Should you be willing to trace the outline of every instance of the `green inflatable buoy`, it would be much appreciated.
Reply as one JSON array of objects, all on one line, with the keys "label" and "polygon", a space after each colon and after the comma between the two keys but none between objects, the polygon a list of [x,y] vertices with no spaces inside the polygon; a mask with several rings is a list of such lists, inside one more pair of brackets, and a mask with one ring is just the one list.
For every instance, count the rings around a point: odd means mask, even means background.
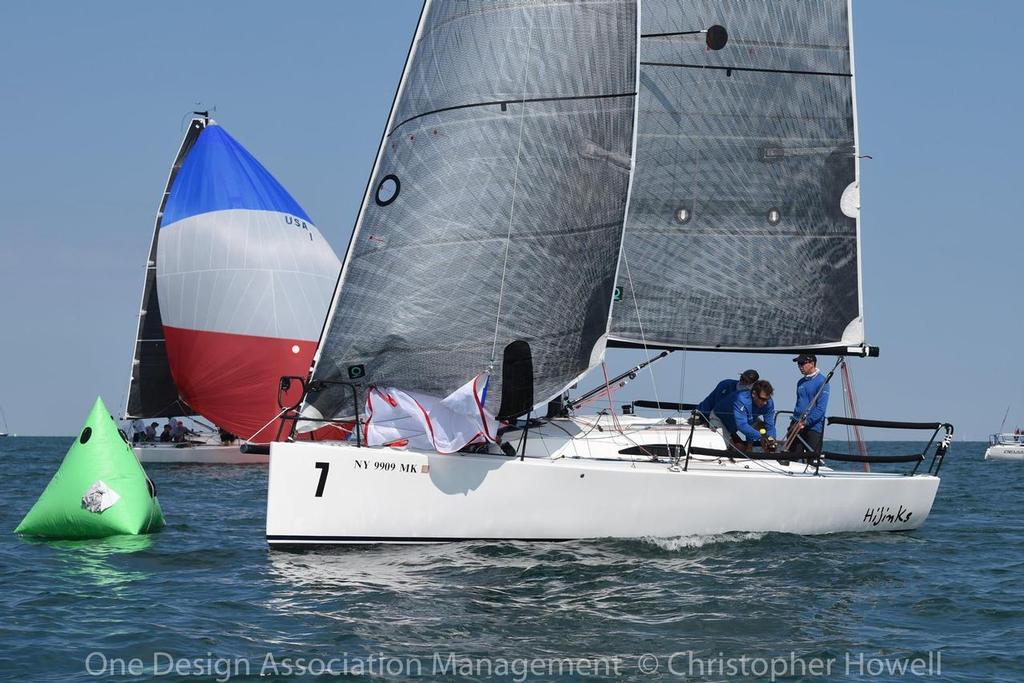
[{"label": "green inflatable buoy", "polygon": [[129,444],[122,436],[102,400],[98,397],[79,436],[71,446],[59,468],[37,501],[15,530],[15,533],[57,539],[89,539],[125,534],[144,534],[160,530],[165,523],[155,490]]}]

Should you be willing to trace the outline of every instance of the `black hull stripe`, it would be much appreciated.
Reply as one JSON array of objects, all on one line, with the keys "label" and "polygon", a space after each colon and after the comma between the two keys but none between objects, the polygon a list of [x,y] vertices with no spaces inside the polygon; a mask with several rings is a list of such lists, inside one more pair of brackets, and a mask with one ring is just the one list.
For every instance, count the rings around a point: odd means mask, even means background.
[{"label": "black hull stripe", "polygon": [[268,535],[266,537],[268,543],[298,543],[302,544],[323,543],[442,543],[476,541],[506,541],[529,542],[565,542],[574,539],[560,538],[517,538],[495,537],[412,537],[390,536],[327,536],[305,535]]}]

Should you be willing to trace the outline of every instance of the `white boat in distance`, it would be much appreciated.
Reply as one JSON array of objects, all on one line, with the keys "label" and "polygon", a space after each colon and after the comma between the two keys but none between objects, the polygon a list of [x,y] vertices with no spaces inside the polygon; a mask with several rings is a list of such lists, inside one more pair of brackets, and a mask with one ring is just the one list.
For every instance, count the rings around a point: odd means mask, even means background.
[{"label": "white boat in distance", "polygon": [[237,444],[222,444],[212,435],[209,439],[198,440],[193,438],[183,442],[143,442],[133,443],[133,450],[142,463],[206,464],[266,464],[270,458],[266,452],[242,448]]},{"label": "white boat in distance", "polygon": [[1024,461],[1024,434],[1018,433],[1003,433],[991,435],[989,442],[990,444],[985,453],[985,460],[1009,460]]},{"label": "white boat in distance", "polygon": [[[820,452],[799,465],[795,453],[740,452],[709,427],[630,415],[577,415],[573,402],[547,405],[601,364],[609,346],[868,356],[878,353],[865,343],[861,294],[858,162],[849,7],[846,0],[781,0],[771,3],[664,0],[614,0],[580,5],[541,0],[504,4],[426,0],[377,156],[297,420],[300,429],[353,419],[361,426],[349,442],[271,444],[266,535],[271,546],[365,543],[418,543],[476,539],[557,540],[764,531],[810,534],[917,529],[930,514],[953,430],[951,425],[829,418],[832,424],[931,430],[934,449],[927,471],[919,471],[926,454],[869,457]],[[904,474],[838,471],[829,462],[913,463]],[[428,446],[464,433],[466,447],[445,455]],[[389,440],[380,435],[419,422],[422,431]],[[402,406],[413,406],[406,419],[393,417]],[[489,414],[507,424],[495,433]]]}]

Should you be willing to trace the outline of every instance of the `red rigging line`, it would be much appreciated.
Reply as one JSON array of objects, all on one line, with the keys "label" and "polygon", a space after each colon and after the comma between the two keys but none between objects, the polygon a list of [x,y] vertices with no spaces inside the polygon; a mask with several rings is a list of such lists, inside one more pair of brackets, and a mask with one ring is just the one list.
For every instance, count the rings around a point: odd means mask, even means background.
[{"label": "red rigging line", "polygon": [[[857,407],[851,374],[847,363],[843,361],[842,368],[842,372],[844,404],[848,417],[859,419],[859,413]],[[859,425],[848,426],[848,435],[852,428],[853,440],[857,447],[858,451],[861,456],[867,456],[867,450]],[[870,471],[870,464],[867,462],[863,462],[864,472]]]}]

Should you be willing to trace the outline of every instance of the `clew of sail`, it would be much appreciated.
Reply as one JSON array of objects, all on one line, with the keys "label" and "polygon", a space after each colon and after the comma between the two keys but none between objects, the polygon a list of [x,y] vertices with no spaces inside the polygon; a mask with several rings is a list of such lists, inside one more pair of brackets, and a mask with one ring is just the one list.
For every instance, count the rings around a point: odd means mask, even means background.
[{"label": "clew of sail", "polygon": [[841,353],[864,343],[859,261],[858,166],[848,0],[808,0],[799,2],[643,0],[642,13],[636,164],[618,281],[622,299],[614,305],[611,333],[612,344],[678,348],[760,351],[809,348]]},{"label": "clew of sail", "polygon": [[635,94],[636,3],[628,0],[599,0],[579,3],[519,0],[496,3],[448,3],[426,2],[351,241],[318,355],[304,415],[336,420],[353,415],[356,405],[350,389],[335,382],[394,387],[438,397],[449,395],[477,373],[488,372],[492,378],[485,406],[496,415],[509,386],[502,373],[508,347],[529,360],[533,405],[559,393],[602,358],[629,185]]},{"label": "clew of sail", "polygon": [[200,414],[226,430],[256,442],[270,441],[278,435],[277,382],[282,375],[306,375],[340,266],[336,256],[304,210],[249,152],[212,121],[199,135],[174,179],[163,213],[156,259],[157,289],[171,371],[180,396]]}]

